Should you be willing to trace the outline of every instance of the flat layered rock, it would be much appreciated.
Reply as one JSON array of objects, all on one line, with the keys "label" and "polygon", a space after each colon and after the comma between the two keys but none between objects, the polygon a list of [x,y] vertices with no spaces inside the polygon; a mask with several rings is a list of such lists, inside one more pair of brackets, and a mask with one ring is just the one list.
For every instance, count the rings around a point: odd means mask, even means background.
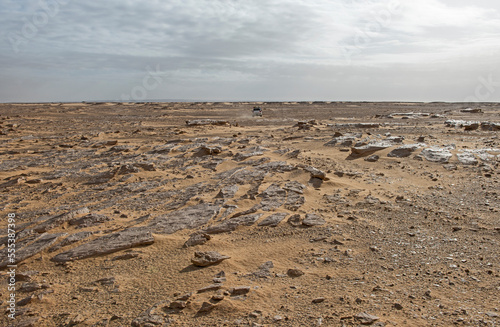
[{"label": "flat layered rock", "polygon": [[68,251],[61,253],[52,258],[51,260],[57,262],[62,262],[78,260],[94,256],[103,255],[139,246],[154,244],[154,238],[149,228],[130,228],[125,230],[101,237],[88,242]]},{"label": "flat layered rock", "polygon": [[286,191],[275,184],[273,184],[264,191],[258,196],[262,198],[261,205],[261,209],[264,211],[269,211],[278,208],[284,204],[286,197]]},{"label": "flat layered rock", "polygon": [[85,231],[81,232],[70,235],[64,239],[60,242],[48,249],[49,252],[53,252],[58,250],[63,247],[67,246],[85,239],[94,234],[94,232],[88,231]]},{"label": "flat layered rock", "polygon": [[443,148],[431,147],[433,148],[429,148],[422,150],[421,155],[427,160],[433,162],[446,163],[451,159],[452,155],[448,148]]},{"label": "flat layered rock", "polygon": [[204,225],[218,214],[221,206],[205,203],[177,210],[166,215],[155,218],[149,226],[153,232],[161,234],[171,234],[184,229],[192,229]]},{"label": "flat layered rock", "polygon": [[478,161],[472,153],[466,152],[462,152],[464,153],[459,153],[457,154],[457,158],[460,163],[464,165],[477,165],[478,163]]},{"label": "flat layered rock", "polygon": [[368,144],[363,146],[353,147],[351,148],[352,154],[360,156],[367,155],[374,153],[374,152],[382,150],[392,146],[391,142],[384,141],[382,142],[376,142]]},{"label": "flat layered rock", "polygon": [[186,125],[189,126],[200,126],[213,125],[224,126],[229,125],[231,124],[227,121],[223,120],[201,119],[199,120],[190,120],[186,121]]},{"label": "flat layered rock", "polygon": [[324,144],[324,146],[334,146],[345,147],[349,147],[353,146],[356,142],[356,140],[362,137],[362,134],[348,134],[342,135],[342,134],[335,137],[330,141]]}]

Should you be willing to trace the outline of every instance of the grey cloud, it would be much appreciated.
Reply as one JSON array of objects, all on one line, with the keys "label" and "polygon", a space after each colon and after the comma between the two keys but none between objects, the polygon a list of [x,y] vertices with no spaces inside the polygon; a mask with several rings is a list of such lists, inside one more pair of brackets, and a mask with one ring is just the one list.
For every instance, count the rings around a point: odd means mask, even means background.
[{"label": "grey cloud", "polygon": [[[129,1],[83,2],[66,0],[57,13],[15,52],[8,35],[22,35],[22,29],[41,9],[39,1],[24,1],[0,0],[0,17],[3,23],[0,46],[0,101],[55,101],[115,99],[141,82],[149,67],[160,67],[163,83],[147,94],[149,98],[224,99],[257,99],[386,100],[416,100],[461,100],[476,87],[478,76],[500,73],[496,64],[500,46],[497,32],[500,28],[499,4],[489,1],[466,2],[457,3],[446,0],[422,0],[417,3],[401,2],[404,6],[385,21],[382,13],[396,0],[315,0],[306,2],[301,0],[277,0],[261,1],[213,0]],[[500,99],[500,90],[491,95],[490,99]],[[353,53],[350,59],[341,51],[347,49]]]}]

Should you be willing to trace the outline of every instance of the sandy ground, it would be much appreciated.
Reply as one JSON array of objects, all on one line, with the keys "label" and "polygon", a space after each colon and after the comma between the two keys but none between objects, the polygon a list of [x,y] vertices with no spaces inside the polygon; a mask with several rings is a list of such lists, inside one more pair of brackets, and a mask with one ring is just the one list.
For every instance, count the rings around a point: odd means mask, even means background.
[{"label": "sandy ground", "polygon": [[[9,319],[8,269],[4,267],[0,284],[1,326],[467,326],[500,326],[500,203],[499,196],[500,130],[500,104],[398,103],[146,103],[0,104],[0,229],[2,261],[6,260],[8,215],[15,214],[17,253],[44,234],[63,234],[48,247],[17,263],[16,318]],[[151,230],[154,243],[62,263],[53,261],[54,256],[130,227]],[[214,216],[200,224],[184,224],[172,233],[155,229],[155,220],[174,221],[189,208],[206,204],[221,206]],[[261,214],[256,222],[236,225],[234,230],[210,235],[207,243],[190,247],[183,246],[193,233],[207,233],[208,228],[246,214]],[[101,219],[87,226],[66,220],[38,233],[35,228],[52,217],[84,207]],[[205,268],[190,264],[196,251],[215,251],[231,258]],[[94,232],[87,238],[53,250],[64,238],[83,231]],[[258,225],[265,219],[276,212],[288,215],[276,227]],[[392,156],[393,151],[405,145],[416,145],[407,156]],[[188,126],[185,122],[199,119],[228,123]],[[264,109],[264,117],[251,117],[251,108],[258,105]],[[221,189],[236,186],[234,194],[218,198]],[[302,221],[313,213],[318,219],[313,225]],[[299,192],[289,190],[289,183],[303,187]],[[122,254],[131,254],[130,258],[112,260]],[[112,277],[112,282],[102,284],[99,280]],[[203,212],[183,219],[198,219]],[[216,283],[214,290],[200,290]],[[226,277],[214,280],[222,270]],[[243,295],[233,290],[244,286]],[[299,214],[298,223],[289,218]],[[471,107],[479,112],[462,111]],[[267,262],[268,270],[259,268]]]}]

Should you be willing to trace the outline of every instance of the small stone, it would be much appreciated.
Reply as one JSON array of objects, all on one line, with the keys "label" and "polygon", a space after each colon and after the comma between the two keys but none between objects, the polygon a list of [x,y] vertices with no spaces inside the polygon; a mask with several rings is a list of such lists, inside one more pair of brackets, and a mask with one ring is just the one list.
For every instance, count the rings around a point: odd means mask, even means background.
[{"label": "small stone", "polygon": [[377,155],[372,155],[364,159],[365,161],[370,162],[376,162],[381,158]]},{"label": "small stone", "polygon": [[211,239],[211,236],[205,233],[198,233],[200,234],[195,234],[190,237],[184,244],[183,247],[191,247],[193,246],[205,244],[207,242]]},{"label": "small stone", "polygon": [[364,312],[361,313],[357,314],[353,317],[358,320],[364,325],[370,325],[374,323],[381,318],[378,317]]},{"label": "small stone", "polygon": [[299,214],[295,214],[291,216],[290,216],[287,221],[289,224],[295,227],[297,227],[301,225],[301,216]]},{"label": "small stone", "polygon": [[176,298],[177,301],[187,301],[192,295],[192,293],[187,293],[183,295]]},{"label": "small stone", "polygon": [[124,260],[126,260],[138,257],[139,255],[139,253],[134,252],[132,253],[127,253],[122,255],[116,256],[111,259],[111,261]]},{"label": "small stone", "polygon": [[402,310],[403,308],[403,306],[402,305],[398,303],[394,303],[393,306],[396,310]]},{"label": "small stone", "polygon": [[172,301],[174,302],[170,303],[169,308],[172,309],[177,310],[181,310],[185,308],[187,304],[185,301],[180,301],[176,300],[178,301]]},{"label": "small stone", "polygon": [[314,214],[306,214],[306,216],[304,220],[302,221],[302,225],[307,227],[320,226],[325,224],[326,222],[323,218],[318,215]]},{"label": "small stone", "polygon": [[240,287],[236,287],[230,290],[232,296],[244,295],[245,294],[249,293],[250,289],[250,287],[248,286],[242,286]]},{"label": "small stone", "polygon": [[31,295],[17,302],[17,306],[24,306],[28,304],[33,300],[34,296],[35,295]]},{"label": "small stone", "polygon": [[316,304],[321,303],[325,301],[325,298],[323,297],[318,297],[320,298],[316,298],[312,300],[312,303]]},{"label": "small stone", "polygon": [[196,253],[195,251],[195,256],[191,261],[193,265],[197,266],[204,267],[217,264],[225,260],[231,258],[228,256],[222,255],[217,252],[213,251],[204,252],[198,251]]},{"label": "small stone", "polygon": [[220,293],[216,294],[211,297],[212,300],[217,301],[221,301],[225,298],[224,294]]},{"label": "small stone", "polygon": [[197,289],[197,293],[202,293],[212,291],[218,290],[222,287],[221,286],[220,284],[213,284],[202,288],[198,290]]},{"label": "small stone", "polygon": [[115,277],[108,277],[110,278],[106,278],[100,279],[94,282],[103,285],[112,285],[114,284],[116,280]]},{"label": "small stone", "polygon": [[299,269],[290,269],[287,271],[287,275],[290,277],[294,278],[299,277],[305,274],[304,273],[304,272]]},{"label": "small stone", "polygon": [[24,283],[19,289],[20,292],[33,292],[38,290],[42,288],[42,285],[38,283],[34,282],[30,283]]},{"label": "small stone", "polygon": [[100,290],[96,287],[80,287],[77,289],[81,292],[97,292]]}]

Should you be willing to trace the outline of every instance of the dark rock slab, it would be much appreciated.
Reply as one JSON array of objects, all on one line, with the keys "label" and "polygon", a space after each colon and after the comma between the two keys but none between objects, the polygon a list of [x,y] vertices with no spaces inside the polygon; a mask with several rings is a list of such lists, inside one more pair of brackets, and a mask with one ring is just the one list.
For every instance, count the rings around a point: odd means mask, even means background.
[{"label": "dark rock slab", "polygon": [[113,219],[109,217],[104,215],[93,213],[80,218],[75,218],[69,221],[69,225],[73,225],[79,228],[89,227],[104,223],[104,222],[112,220]]},{"label": "dark rock slab", "polygon": [[231,257],[224,255],[214,251],[210,251],[206,252],[197,251],[194,255],[194,258],[191,259],[192,264],[196,266],[204,267],[214,265],[219,263]]},{"label": "dark rock slab", "polygon": [[251,287],[249,286],[238,286],[240,287],[235,287],[230,290],[231,296],[237,296],[244,295],[250,292]]},{"label": "dark rock slab", "polygon": [[204,203],[177,210],[166,215],[155,218],[149,226],[153,232],[161,234],[171,234],[184,229],[192,229],[204,225],[218,214],[221,206],[207,203]]},{"label": "dark rock slab", "polygon": [[153,244],[154,238],[149,228],[143,228],[140,227],[136,228],[131,228],[95,239],[87,243],[81,245],[75,248],[57,255],[50,260],[57,262],[62,262],[78,260],[94,256],[103,255],[134,247]]},{"label": "dark rock slab", "polygon": [[258,226],[265,226],[276,227],[281,221],[285,219],[288,215],[287,213],[275,213],[265,218],[263,221],[258,224]]},{"label": "dark rock slab", "polygon": [[233,156],[233,160],[239,162],[246,160],[249,158],[256,156],[262,156],[264,153],[261,151],[254,151],[256,152],[244,153],[237,153],[237,154]]},{"label": "dark rock slab", "polygon": [[95,233],[93,232],[88,231],[84,231],[82,232],[81,232],[70,235],[64,239],[60,242],[48,249],[49,252],[53,252],[58,250],[61,248],[77,242],[85,239]]},{"label": "dark rock slab", "polygon": [[208,234],[218,234],[226,232],[234,231],[237,227],[242,226],[250,226],[254,224],[263,214],[259,213],[257,214],[249,214],[228,219],[217,225],[208,227],[202,231]]},{"label": "dark rock slab", "polygon": [[49,217],[32,229],[38,233],[43,233],[49,230],[59,226],[68,221],[73,219],[78,216],[86,214],[90,212],[87,207],[83,207],[66,213],[54,216]]}]

